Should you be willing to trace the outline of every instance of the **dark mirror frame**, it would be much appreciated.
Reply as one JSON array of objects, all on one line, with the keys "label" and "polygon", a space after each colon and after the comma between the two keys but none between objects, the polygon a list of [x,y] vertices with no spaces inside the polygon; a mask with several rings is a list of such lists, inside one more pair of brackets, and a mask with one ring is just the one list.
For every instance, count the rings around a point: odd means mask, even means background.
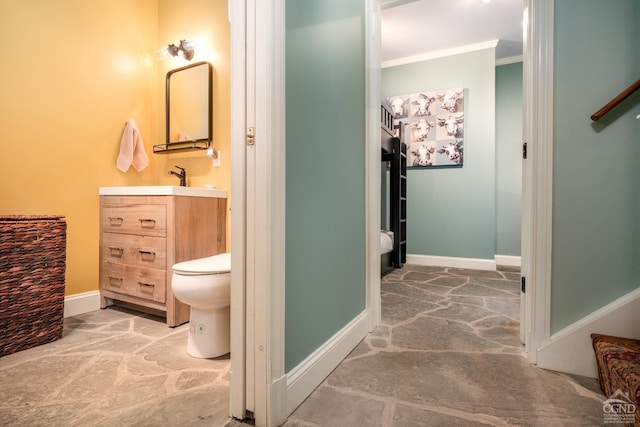
[{"label": "dark mirror frame", "polygon": [[[212,138],[212,111],[213,95],[212,91],[213,69],[212,65],[208,62],[202,61],[168,71],[166,77],[166,102],[165,106],[166,136],[165,144],[154,145],[153,152],[160,154],[181,151],[206,150],[211,146]],[[170,110],[171,76],[175,73],[203,65],[208,66],[208,110],[207,114],[208,120],[208,137],[188,141],[170,142]]]}]

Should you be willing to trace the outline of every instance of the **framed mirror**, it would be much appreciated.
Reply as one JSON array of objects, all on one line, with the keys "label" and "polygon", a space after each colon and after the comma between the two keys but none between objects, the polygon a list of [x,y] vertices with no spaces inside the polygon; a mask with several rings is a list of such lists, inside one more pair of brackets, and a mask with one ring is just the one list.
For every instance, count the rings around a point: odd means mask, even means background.
[{"label": "framed mirror", "polygon": [[166,138],[165,143],[153,146],[154,153],[165,153],[178,151],[205,150],[210,147],[212,140],[212,81],[213,69],[211,64],[207,62],[197,62],[183,67],[170,70],[166,76]]}]

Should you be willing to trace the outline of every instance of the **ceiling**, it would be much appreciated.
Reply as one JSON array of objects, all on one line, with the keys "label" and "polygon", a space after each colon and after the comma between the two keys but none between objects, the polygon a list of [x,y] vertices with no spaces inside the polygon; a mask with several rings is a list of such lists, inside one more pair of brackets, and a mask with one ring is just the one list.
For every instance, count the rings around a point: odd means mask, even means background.
[{"label": "ceiling", "polygon": [[381,0],[382,13],[381,18],[381,62],[393,61],[416,55],[432,55],[436,52],[495,40],[499,40],[496,50],[496,60],[522,55],[523,31],[522,27],[523,7],[523,0],[491,0],[489,4],[481,0]]}]

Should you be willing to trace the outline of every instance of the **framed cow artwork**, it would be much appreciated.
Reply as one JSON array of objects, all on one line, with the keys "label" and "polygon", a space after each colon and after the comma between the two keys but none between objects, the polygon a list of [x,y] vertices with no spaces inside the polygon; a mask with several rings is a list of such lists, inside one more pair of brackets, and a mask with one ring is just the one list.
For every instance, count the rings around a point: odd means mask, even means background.
[{"label": "framed cow artwork", "polygon": [[464,158],[464,91],[462,87],[443,90],[427,91],[404,95],[391,96],[387,98],[387,104],[393,113],[398,135],[407,146],[408,168],[462,167]]}]

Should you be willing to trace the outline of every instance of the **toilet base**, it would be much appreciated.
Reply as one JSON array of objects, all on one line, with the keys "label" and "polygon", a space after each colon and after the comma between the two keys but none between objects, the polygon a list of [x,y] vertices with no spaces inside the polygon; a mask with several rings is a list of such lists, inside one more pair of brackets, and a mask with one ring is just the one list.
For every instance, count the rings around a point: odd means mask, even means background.
[{"label": "toilet base", "polygon": [[187,353],[191,356],[197,358],[213,358],[221,356],[230,352],[230,307],[223,308],[215,311],[195,309],[191,307],[187,348]]}]

